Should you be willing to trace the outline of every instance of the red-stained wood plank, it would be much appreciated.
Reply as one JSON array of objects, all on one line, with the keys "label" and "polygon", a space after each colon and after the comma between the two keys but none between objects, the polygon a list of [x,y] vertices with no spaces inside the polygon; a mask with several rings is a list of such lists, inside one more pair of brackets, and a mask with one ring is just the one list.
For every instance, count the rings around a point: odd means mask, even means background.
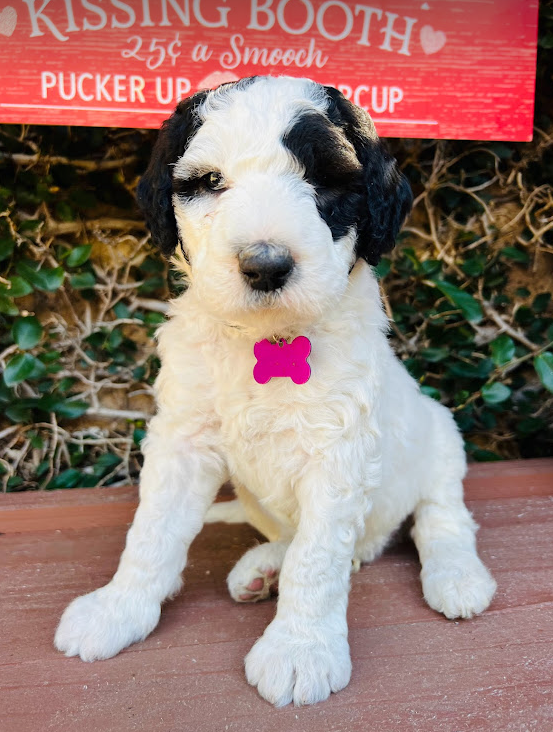
[{"label": "red-stained wood plank", "polygon": [[[353,575],[349,611],[350,639],[354,669],[350,686],[324,703],[310,708],[274,710],[247,685],[243,673],[243,657],[275,613],[275,601],[249,606],[231,602],[224,580],[237,558],[260,537],[248,526],[207,525],[192,547],[183,592],[164,607],[160,625],[149,638],[105,662],[89,664],[62,656],[52,647],[52,637],[62,609],[76,595],[94,589],[110,579],[124,544],[127,520],[117,510],[134,500],[129,489],[83,490],[44,495],[13,495],[0,498],[0,520],[4,525],[25,510],[45,512],[44,524],[35,516],[28,526],[18,517],[19,531],[0,535],[0,729],[4,732],[33,732],[37,730],[113,732],[155,729],[188,732],[219,730],[381,732],[427,731],[438,732],[549,732],[553,727],[553,499],[546,482],[553,460],[471,467],[469,505],[480,526],[479,551],[498,581],[498,593],[487,613],[470,621],[451,622],[431,610],[422,600],[416,551],[408,540],[391,547],[379,560]],[[106,515],[92,514],[90,525],[52,527],[52,512],[83,511],[78,520],[103,505]],[[506,495],[496,497],[500,485],[510,485]],[[117,512],[117,522],[108,523],[109,511]]]},{"label": "red-stained wood plank", "polygon": [[[32,531],[71,528],[76,529],[91,526],[119,526],[131,522],[137,503],[137,487],[130,487],[63,490],[51,492],[31,492],[6,494],[0,497],[0,533],[17,533],[21,531]],[[471,464],[464,484],[466,500],[493,498],[510,498],[522,496],[544,496],[553,495],[553,459],[536,459],[491,463]],[[226,485],[221,492],[220,498],[225,499],[229,497]]]},{"label": "red-stained wood plank", "polygon": [[547,458],[542,459],[506,461],[499,463],[470,463],[467,476],[464,482],[465,496],[468,500],[482,498],[506,498],[528,496],[553,496],[553,459]]}]

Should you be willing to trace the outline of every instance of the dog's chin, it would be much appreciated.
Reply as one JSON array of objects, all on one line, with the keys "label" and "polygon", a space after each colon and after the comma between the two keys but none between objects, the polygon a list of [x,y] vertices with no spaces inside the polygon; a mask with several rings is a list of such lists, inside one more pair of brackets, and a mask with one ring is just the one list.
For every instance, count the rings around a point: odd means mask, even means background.
[{"label": "dog's chin", "polygon": [[231,328],[230,332],[238,335],[242,334],[255,341],[275,336],[288,337],[299,334],[309,326],[316,318],[315,314],[311,313],[311,308],[294,306],[288,302],[285,293],[285,287],[278,290],[265,292],[252,290],[244,294],[239,306],[236,302],[234,307],[220,308],[217,313],[213,313],[221,323]]},{"label": "dog's chin", "polygon": [[229,332],[237,334],[247,334],[248,338],[258,340],[271,336],[292,337],[305,333],[330,312],[336,309],[346,290],[348,280],[347,271],[340,277],[335,271],[332,278],[326,278],[314,275],[308,279],[300,280],[293,278],[279,289],[266,291],[254,289],[240,279],[231,276],[210,278],[197,273],[191,289],[203,311],[209,313],[211,318],[223,325],[233,326]]},{"label": "dog's chin", "polygon": [[273,310],[285,307],[283,300],[284,288],[280,288],[276,290],[268,291],[253,290],[246,296],[250,306],[248,309],[255,310]]}]

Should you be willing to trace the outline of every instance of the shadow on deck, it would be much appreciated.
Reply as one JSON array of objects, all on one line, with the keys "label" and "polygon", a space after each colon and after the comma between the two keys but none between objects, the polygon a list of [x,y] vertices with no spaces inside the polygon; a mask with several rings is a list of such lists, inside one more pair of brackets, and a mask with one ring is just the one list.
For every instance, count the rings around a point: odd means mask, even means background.
[{"label": "shadow on deck", "polygon": [[143,642],[106,661],[89,664],[57,654],[51,642],[62,609],[72,598],[108,582],[115,569],[136,504],[136,489],[95,489],[7,495],[0,497],[0,729],[4,732],[72,731],[116,732],[162,730],[179,732],[244,731],[269,732],[305,731],[364,732],[464,732],[470,730],[500,732],[553,731],[553,459],[472,465],[465,486],[467,502],[481,528],[478,536],[480,554],[499,584],[492,606],[482,617],[454,623],[432,611],[422,600],[416,553],[410,541],[398,544],[353,577],[348,616],[353,664],[352,682],[345,690],[314,707],[274,709],[245,683],[242,659],[275,613],[275,600],[249,606],[232,602],[224,580],[237,558],[260,537],[246,525],[207,525],[191,549],[183,593],[165,606],[159,627]]}]

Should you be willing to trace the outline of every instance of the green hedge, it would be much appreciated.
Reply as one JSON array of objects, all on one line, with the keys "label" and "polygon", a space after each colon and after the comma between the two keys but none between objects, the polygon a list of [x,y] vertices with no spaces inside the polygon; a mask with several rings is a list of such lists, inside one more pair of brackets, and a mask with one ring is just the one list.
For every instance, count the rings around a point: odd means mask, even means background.
[{"label": "green hedge", "polygon": [[[0,364],[4,373],[0,385],[0,472],[4,490],[68,488],[135,481],[140,467],[139,444],[153,406],[151,389],[159,364],[151,339],[163,317],[165,300],[180,287],[165,263],[150,249],[148,235],[134,203],[135,185],[146,164],[155,134],[145,131],[0,125]],[[550,49],[553,45],[553,13],[542,6],[535,141],[527,144],[397,140],[389,141],[415,191],[415,207],[396,248],[378,267],[397,352],[424,391],[450,407],[464,435],[470,458],[480,460],[551,455],[553,449],[553,139]]]}]

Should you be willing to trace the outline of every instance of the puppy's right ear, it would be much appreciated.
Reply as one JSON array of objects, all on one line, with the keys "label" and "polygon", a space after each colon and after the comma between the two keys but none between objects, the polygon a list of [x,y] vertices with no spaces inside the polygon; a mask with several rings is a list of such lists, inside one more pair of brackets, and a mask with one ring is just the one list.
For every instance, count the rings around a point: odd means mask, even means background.
[{"label": "puppy's right ear", "polygon": [[353,104],[334,88],[324,87],[330,101],[327,111],[327,115],[333,123],[340,127],[353,146],[359,161],[363,167],[363,175],[365,187],[365,207],[358,221],[356,250],[357,256],[362,258],[372,265],[377,265],[382,255],[393,248],[396,238],[412,206],[413,196],[408,180],[398,167],[397,162],[388,151],[385,145],[377,136],[373,121],[364,110]]},{"label": "puppy's right ear", "polygon": [[202,124],[196,112],[197,108],[206,98],[208,91],[202,91],[180,102],[172,116],[163,123],[154,146],[151,159],[147,169],[140,181],[137,190],[137,199],[151,233],[153,243],[160,248],[164,255],[169,256],[173,253],[179,242],[177,226],[173,210],[172,199],[173,187],[172,182],[173,166],[183,154],[192,138]]}]

